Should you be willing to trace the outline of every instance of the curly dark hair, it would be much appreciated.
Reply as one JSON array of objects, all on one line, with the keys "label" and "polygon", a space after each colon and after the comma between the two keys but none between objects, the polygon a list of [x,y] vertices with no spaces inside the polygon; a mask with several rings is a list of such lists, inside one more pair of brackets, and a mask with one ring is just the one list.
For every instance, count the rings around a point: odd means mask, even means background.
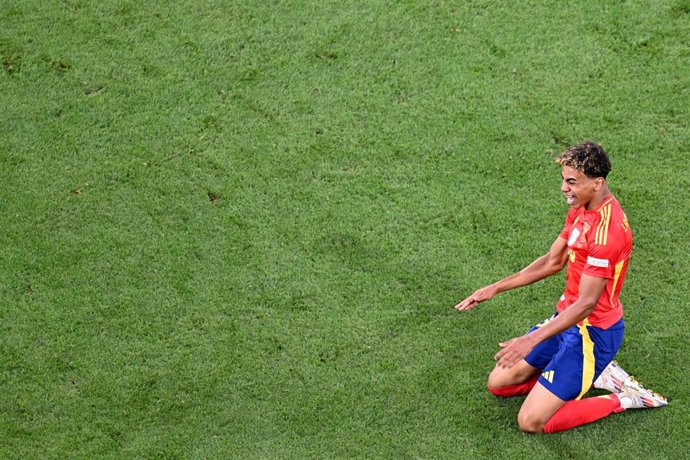
[{"label": "curly dark hair", "polygon": [[592,141],[584,141],[570,147],[564,151],[557,157],[556,162],[563,166],[568,166],[583,172],[588,177],[592,179],[599,177],[606,178],[611,169],[611,164],[607,154],[601,145]]}]

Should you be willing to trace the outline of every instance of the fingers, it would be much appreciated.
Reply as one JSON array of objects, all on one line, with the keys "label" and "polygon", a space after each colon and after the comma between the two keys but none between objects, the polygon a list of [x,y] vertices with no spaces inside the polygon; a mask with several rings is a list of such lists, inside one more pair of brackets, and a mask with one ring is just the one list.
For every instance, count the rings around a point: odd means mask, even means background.
[{"label": "fingers", "polygon": [[467,310],[474,308],[479,303],[483,300],[476,292],[471,295],[455,306],[456,310],[460,311]]},{"label": "fingers", "polygon": [[514,338],[503,342],[500,342],[499,345],[501,347],[501,351],[500,349],[499,353],[504,353],[508,350],[505,349],[510,346],[516,339]]},{"label": "fingers", "polygon": [[502,348],[496,353],[494,357],[497,362],[497,366],[504,368],[509,368],[515,365],[523,357],[510,346],[517,339],[512,339],[498,344]]},{"label": "fingers", "polygon": [[495,357],[497,361],[497,365],[502,368],[506,368],[507,369],[513,367],[521,358],[519,355],[513,352],[498,352]]},{"label": "fingers", "polygon": [[467,309],[470,303],[468,300],[469,299],[466,299],[464,300],[455,306],[455,309],[459,311]]},{"label": "fingers", "polygon": [[455,309],[459,311],[469,310],[475,307],[480,303],[493,297],[495,294],[493,285],[491,285],[480,289],[476,291],[470,296],[455,306]]},{"label": "fingers", "polygon": [[502,348],[495,354],[494,359],[497,360],[501,360],[509,351],[508,347],[507,349],[508,343],[504,342],[498,344]]},{"label": "fingers", "polygon": [[478,303],[479,302],[472,297],[470,297],[457,304],[455,307],[456,310],[461,311],[468,310],[474,308]]}]

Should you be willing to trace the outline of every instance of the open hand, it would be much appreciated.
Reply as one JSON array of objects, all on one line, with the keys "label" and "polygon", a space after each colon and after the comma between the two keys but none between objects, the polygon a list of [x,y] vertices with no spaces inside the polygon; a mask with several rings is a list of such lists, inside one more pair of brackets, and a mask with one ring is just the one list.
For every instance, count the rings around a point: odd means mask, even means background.
[{"label": "open hand", "polygon": [[520,337],[514,338],[505,342],[499,343],[501,349],[495,356],[498,366],[505,368],[510,368],[523,359],[531,352],[536,345],[532,337],[528,334]]},{"label": "open hand", "polygon": [[495,296],[497,293],[497,288],[493,285],[489,285],[478,290],[455,306],[455,309],[459,311],[469,310],[477,306],[481,302],[488,300]]}]

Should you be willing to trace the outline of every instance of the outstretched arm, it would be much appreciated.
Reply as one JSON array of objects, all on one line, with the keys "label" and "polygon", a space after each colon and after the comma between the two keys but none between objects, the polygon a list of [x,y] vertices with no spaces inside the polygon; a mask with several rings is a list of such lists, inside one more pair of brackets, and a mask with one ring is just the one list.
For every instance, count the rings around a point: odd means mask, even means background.
[{"label": "outstretched arm", "polygon": [[478,290],[454,307],[459,311],[468,310],[473,308],[481,302],[489,299],[502,292],[519,287],[534,283],[561,271],[567,259],[567,241],[559,236],[552,245],[549,252],[538,258],[529,265],[520,271],[501,280]]}]

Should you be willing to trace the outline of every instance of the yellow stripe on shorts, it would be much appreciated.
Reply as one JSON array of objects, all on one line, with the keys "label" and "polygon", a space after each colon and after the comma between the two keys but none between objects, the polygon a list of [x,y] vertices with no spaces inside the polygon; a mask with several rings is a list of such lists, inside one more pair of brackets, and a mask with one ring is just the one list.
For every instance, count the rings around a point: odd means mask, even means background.
[{"label": "yellow stripe on shorts", "polygon": [[594,344],[587,329],[587,326],[591,325],[587,319],[577,326],[582,337],[582,342],[583,360],[581,393],[577,396],[577,400],[581,399],[587,392],[590,388],[593,382],[593,378],[595,371]]}]

